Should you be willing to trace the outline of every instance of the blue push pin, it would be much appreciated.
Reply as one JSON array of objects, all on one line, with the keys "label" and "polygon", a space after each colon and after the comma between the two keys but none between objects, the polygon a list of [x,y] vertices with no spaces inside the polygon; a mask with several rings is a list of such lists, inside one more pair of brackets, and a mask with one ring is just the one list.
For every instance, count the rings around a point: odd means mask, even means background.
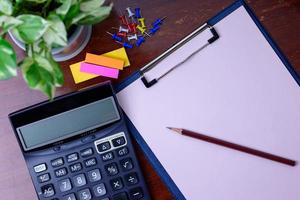
[{"label": "blue push pin", "polygon": [[154,27],[150,29],[149,33],[151,34],[149,35],[154,35],[160,28],[160,26],[158,25],[156,26],[154,26]]},{"label": "blue push pin", "polygon": [[116,41],[117,43],[122,44],[124,48],[127,48],[132,49],[133,47],[134,46],[126,42],[122,43],[123,42]]},{"label": "blue push pin", "polygon": [[139,36],[138,41],[137,39],[136,46],[138,46],[138,48],[141,44],[145,42],[145,38],[143,36]]},{"label": "blue push pin", "polygon": [[153,27],[155,27],[162,24],[163,22],[166,18],[167,17],[162,17],[164,18],[159,18],[155,20],[152,24]]},{"label": "blue push pin", "polygon": [[142,18],[141,13],[141,9],[139,8],[135,8],[135,17],[139,19],[140,18]]},{"label": "blue push pin", "polygon": [[118,36],[116,35],[118,34],[113,34],[109,32],[106,33],[110,35],[111,35],[113,40],[117,41],[122,42],[122,38]]}]

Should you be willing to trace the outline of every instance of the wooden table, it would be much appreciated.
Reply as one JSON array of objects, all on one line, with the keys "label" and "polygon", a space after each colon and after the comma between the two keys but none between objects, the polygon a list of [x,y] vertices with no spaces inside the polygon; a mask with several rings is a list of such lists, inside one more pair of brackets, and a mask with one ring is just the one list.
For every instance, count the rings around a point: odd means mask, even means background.
[{"label": "wooden table", "polygon": [[[114,8],[112,14],[108,19],[94,27],[92,39],[82,53],[70,61],[61,63],[65,76],[65,86],[57,90],[57,95],[64,94],[90,85],[99,83],[108,79],[102,78],[96,78],[81,84],[75,85],[70,72],[69,64],[83,60],[85,52],[100,54],[120,47],[113,42],[105,32],[118,24],[117,14],[120,9],[124,10],[128,6],[141,8],[143,16],[150,22],[159,17],[168,16],[161,30],[153,37],[148,40],[142,47],[128,50],[128,53],[131,63],[130,67],[121,72],[121,77],[113,83],[119,82],[157,56],[177,41],[234,1],[230,0],[224,0],[220,1],[216,0],[148,0],[141,0],[137,1],[127,0],[114,1]],[[28,89],[22,78],[20,71],[18,77],[0,83],[0,98],[1,102],[0,113],[0,189],[1,199],[14,200],[33,200],[37,198],[18,145],[8,120],[7,115],[11,112],[47,99],[41,93]],[[300,1],[296,0],[262,0],[260,1],[248,0],[249,5],[254,11],[262,23],[282,50],[296,70],[299,75],[300,71]],[[143,155],[140,149],[136,146],[139,158],[153,199],[162,200],[173,199],[166,187],[159,178]],[[22,51],[18,50],[20,56],[22,56]]]}]

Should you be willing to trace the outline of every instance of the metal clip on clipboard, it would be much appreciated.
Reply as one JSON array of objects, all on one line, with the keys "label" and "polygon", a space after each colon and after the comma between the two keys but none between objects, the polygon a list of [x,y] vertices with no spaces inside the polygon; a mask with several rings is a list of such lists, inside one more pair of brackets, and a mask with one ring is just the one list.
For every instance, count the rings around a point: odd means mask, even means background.
[{"label": "metal clip on clipboard", "polygon": [[[149,88],[155,84],[162,78],[184,63],[196,54],[214,42],[220,37],[214,28],[214,27],[206,23],[205,24],[198,28],[179,42],[174,45],[173,46],[158,57],[149,63],[141,69],[140,68],[141,79],[144,84],[146,88]],[[198,49],[192,53],[182,61],[175,65],[166,72],[158,77],[149,81],[146,79],[145,74],[146,73],[152,69],[163,59],[179,48],[197,35],[207,29],[209,29],[212,34],[212,38],[208,39],[207,43],[202,46]]]}]

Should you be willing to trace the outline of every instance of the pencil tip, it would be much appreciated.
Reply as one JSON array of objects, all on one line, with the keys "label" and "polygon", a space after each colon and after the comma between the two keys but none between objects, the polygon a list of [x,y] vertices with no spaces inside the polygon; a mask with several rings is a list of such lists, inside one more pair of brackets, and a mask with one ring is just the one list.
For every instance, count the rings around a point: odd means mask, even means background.
[{"label": "pencil tip", "polygon": [[165,127],[171,130],[181,134],[182,133],[182,129],[171,127]]}]

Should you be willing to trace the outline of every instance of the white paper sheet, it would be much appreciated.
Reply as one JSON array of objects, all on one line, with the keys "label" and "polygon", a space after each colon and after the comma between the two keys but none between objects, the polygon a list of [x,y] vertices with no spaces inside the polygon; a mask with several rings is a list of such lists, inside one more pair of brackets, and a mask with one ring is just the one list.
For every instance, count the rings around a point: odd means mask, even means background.
[{"label": "white paper sheet", "polygon": [[[186,63],[162,79],[152,87],[147,90],[139,79],[128,86],[117,94],[120,104],[135,126],[161,163],[187,199],[192,200],[264,200],[268,199],[277,200],[298,200],[300,196],[300,166],[292,167],[191,138],[172,133],[165,127],[170,126],[184,128],[268,152],[300,161],[300,89],[296,82],[270,46],[248,14],[244,7],[240,7],[214,26],[220,35],[220,39],[202,51]],[[190,52],[202,45],[203,38],[207,34],[200,34],[183,47],[172,54],[157,66],[157,70],[181,61],[184,56],[184,52]]]}]

